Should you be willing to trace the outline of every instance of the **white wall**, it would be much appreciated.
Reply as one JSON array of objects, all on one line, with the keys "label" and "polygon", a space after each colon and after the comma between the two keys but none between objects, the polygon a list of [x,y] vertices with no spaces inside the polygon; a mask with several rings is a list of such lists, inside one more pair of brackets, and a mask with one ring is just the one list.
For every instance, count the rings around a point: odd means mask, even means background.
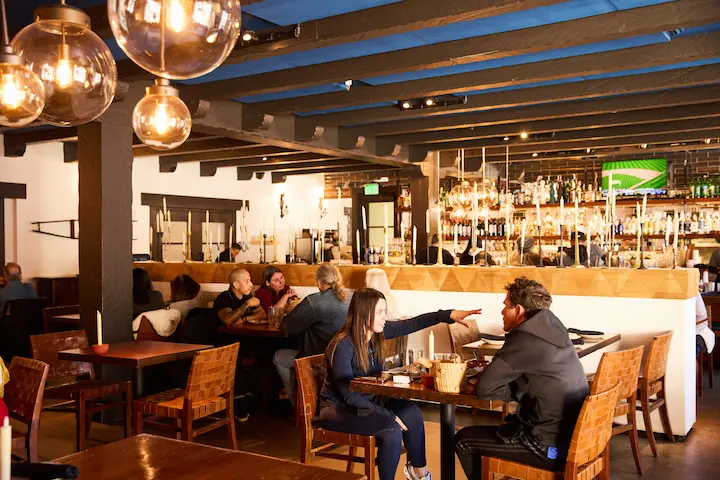
[{"label": "white wall", "polygon": [[[78,191],[78,167],[76,163],[67,164],[63,163],[62,143],[49,143],[28,146],[25,156],[13,158],[0,157],[0,182],[22,183],[27,185],[27,200],[17,200],[17,244],[18,258],[13,258],[15,231],[12,221],[12,200],[4,201],[6,246],[5,257],[7,261],[17,260],[23,269],[24,277],[73,275],[78,273],[78,241],[31,232],[34,227],[31,222],[77,219]],[[70,228],[68,223],[53,225],[44,225],[44,230],[69,236]]]}]

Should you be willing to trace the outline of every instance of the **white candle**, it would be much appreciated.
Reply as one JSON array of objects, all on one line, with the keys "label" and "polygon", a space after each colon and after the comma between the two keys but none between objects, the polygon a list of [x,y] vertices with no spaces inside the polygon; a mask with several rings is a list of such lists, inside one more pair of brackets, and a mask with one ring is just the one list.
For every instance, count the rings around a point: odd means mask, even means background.
[{"label": "white candle", "polygon": [[521,224],[521,233],[520,254],[520,262],[522,266],[523,255],[523,251],[525,242],[526,226],[526,220],[527,219],[523,218]]},{"label": "white candle", "polygon": [[234,242],[233,233],[233,226],[232,224],[229,228],[229,238],[227,244],[228,244],[228,248],[230,248]]},{"label": "white candle", "polygon": [[536,196],[536,212],[538,227],[541,227],[542,225],[541,214],[540,207],[539,196]]},{"label": "white candle", "polygon": [[97,341],[98,345],[102,345],[103,343],[102,326],[102,319],[101,314],[98,310],[96,313],[97,331]]},{"label": "white candle", "polygon": [[430,235],[430,218],[429,209],[426,209],[426,234]]},{"label": "white candle", "polygon": [[643,197],[642,212],[641,223],[644,223],[645,221],[646,212],[647,204],[647,195],[646,193]]},{"label": "white candle", "polygon": [[437,224],[438,240],[439,242],[438,247],[438,251],[436,265],[443,265],[442,257],[443,241],[442,229],[441,212],[441,207],[439,204],[436,211],[437,215]]},{"label": "white candle", "polygon": [[562,196],[560,199],[560,216],[559,223],[560,225],[564,225],[564,199]]},{"label": "white candle", "polygon": [[434,360],[435,352],[435,343],[434,332],[431,331],[429,334],[429,348],[428,350],[429,354],[429,358],[431,361]]},{"label": "white candle", "polygon": [[219,250],[221,238],[221,230],[220,225],[218,225],[217,230],[217,236],[216,238],[217,242],[217,246],[218,250]]},{"label": "white candle", "polygon": [[363,230],[367,230],[367,225],[366,210],[364,206],[362,206],[362,220]]},{"label": "white candle", "polygon": [[209,230],[209,212],[210,211],[206,210],[205,232],[206,249],[209,253],[210,247],[210,242],[209,237],[210,239]]},{"label": "white candle", "polygon": [[666,215],[665,236],[665,247],[669,247],[670,243],[669,241],[670,239],[670,235],[672,228],[671,220],[670,215]]},{"label": "white candle", "polygon": [[11,461],[12,439],[12,430],[9,421],[9,417],[5,417],[0,428],[0,480],[11,480]]},{"label": "white candle", "polygon": [[673,227],[674,235],[673,246],[674,252],[676,255],[678,246],[679,222],[679,218],[677,214],[677,212],[674,216],[674,222]]},{"label": "white candle", "polygon": [[458,225],[456,224],[454,225],[453,226],[453,256],[457,256],[458,240]]},{"label": "white candle", "polygon": [[273,239],[274,239],[276,235],[276,219],[274,215],[273,218],[272,225],[273,229],[272,231]]},{"label": "white candle", "polygon": [[155,227],[157,232],[159,233],[161,232],[160,227],[160,212],[156,213],[156,227]]},{"label": "white candle", "polygon": [[640,249],[641,241],[642,229],[640,217],[638,217],[637,220],[637,249],[636,247],[638,263],[640,260]]},{"label": "white candle", "polygon": [[167,216],[167,206],[166,199],[164,196],[162,201],[163,205],[163,214],[166,218]]},{"label": "white candle", "polygon": [[185,231],[183,231],[183,260],[186,256],[187,248],[187,235]]},{"label": "white candle", "polygon": [[171,214],[170,210],[168,210],[166,216],[168,227],[169,231],[171,228]]},{"label": "white candle", "polygon": [[362,263],[361,262],[361,254],[360,247],[361,249],[360,242],[360,233],[359,229],[356,229],[356,248],[358,256],[358,264]]},{"label": "white candle", "polygon": [[413,256],[415,256],[417,252],[416,253],[417,237],[417,229],[415,225],[413,225],[412,236],[412,250]]},{"label": "white candle", "polygon": [[150,229],[149,242],[150,250],[152,250],[153,240],[153,229],[151,226]]},{"label": "white candle", "polygon": [[188,211],[187,231],[188,236],[192,235],[191,234],[192,218],[192,216],[191,211]]},{"label": "white candle", "polygon": [[384,205],[384,262],[387,266],[389,263],[389,254],[388,247],[389,241],[388,234],[388,219],[387,202]]}]

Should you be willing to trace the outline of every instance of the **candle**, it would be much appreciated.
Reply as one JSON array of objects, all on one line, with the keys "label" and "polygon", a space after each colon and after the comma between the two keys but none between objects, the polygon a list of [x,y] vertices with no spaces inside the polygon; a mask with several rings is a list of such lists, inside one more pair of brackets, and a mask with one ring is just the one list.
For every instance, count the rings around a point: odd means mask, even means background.
[{"label": "candle", "polygon": [[7,415],[2,421],[2,425],[0,428],[0,480],[11,480],[11,461],[12,439],[12,430],[9,422],[9,418]]},{"label": "candle", "polygon": [[385,265],[389,265],[389,256],[388,245],[389,241],[388,236],[388,219],[387,202],[384,205],[384,253],[383,251],[384,257],[384,261]]},{"label": "candle", "polygon": [[188,211],[187,231],[188,236],[192,235],[191,234],[192,216],[192,215],[191,211]]},{"label": "candle", "polygon": [[275,216],[273,216],[272,223],[273,231],[272,229],[273,239],[274,239],[276,235],[276,220]]},{"label": "candle", "polygon": [[156,214],[156,227],[155,227],[157,232],[159,233],[161,232],[160,227],[160,214],[158,211]]},{"label": "candle", "polygon": [[102,330],[102,319],[101,314],[98,310],[96,313],[97,331],[97,341],[98,345],[102,345],[103,343]]},{"label": "candle", "polygon": [[415,225],[413,225],[412,234],[412,247],[413,261],[414,261],[417,251],[416,252],[417,238],[417,229]]},{"label": "candle", "polygon": [[666,216],[665,237],[665,247],[669,247],[670,243],[669,241],[670,239],[670,233],[672,229],[672,227],[670,215]]},{"label": "candle", "polygon": [[443,239],[442,230],[441,211],[441,207],[439,204],[436,211],[437,215],[437,224],[438,240],[439,242],[438,247],[438,251],[436,265],[442,265],[443,263],[442,259]]},{"label": "candle", "polygon": [[435,354],[435,345],[434,332],[431,331],[429,335],[429,348],[428,350],[429,354],[429,358],[431,361],[434,360]]},{"label": "candle", "polygon": [[217,227],[217,236],[216,238],[217,242],[217,246],[219,252],[219,248],[221,239],[221,229],[219,224]]},{"label": "candle", "polygon": [[541,227],[542,225],[541,214],[540,207],[539,196],[536,196],[536,212],[538,227]]},{"label": "candle", "polygon": [[166,199],[164,196],[162,201],[163,205],[163,214],[166,218],[167,216],[167,206]]},{"label": "candle", "polygon": [[187,257],[186,256],[187,248],[187,235],[185,231],[183,231],[183,258]]},{"label": "candle", "polygon": [[170,210],[168,210],[166,216],[168,229],[170,232],[171,228],[171,214]]},{"label": "candle", "polygon": [[520,263],[522,266],[523,255],[523,251],[525,242],[526,226],[526,220],[527,219],[523,218],[521,224],[521,234],[520,255]]},{"label": "candle", "polygon": [[152,250],[153,240],[153,229],[151,226],[150,229],[149,242],[150,250]]},{"label": "candle", "polygon": [[677,252],[678,244],[679,222],[679,218],[677,214],[677,212],[674,216],[674,222],[673,227],[674,235],[673,246],[674,254],[678,253]]},{"label": "candle", "polygon": [[636,247],[638,263],[640,260],[640,246],[641,244],[642,226],[640,218],[639,216],[637,219],[637,249]]},{"label": "candle", "polygon": [[430,233],[430,218],[429,209],[426,209],[426,234],[429,235]]},{"label": "candle", "polygon": [[232,224],[229,228],[229,238],[227,244],[228,242],[228,248],[230,248],[234,242],[233,233],[233,226]]},{"label": "candle", "polygon": [[367,223],[366,214],[366,210],[364,206],[362,206],[362,220],[363,230],[367,230]]},{"label": "candle", "polygon": [[458,225],[456,224],[454,225],[453,226],[453,256],[457,256],[458,242]]},{"label": "candle", "polygon": [[209,237],[210,239],[209,228],[209,212],[210,211],[206,210],[205,231],[206,250],[209,256],[210,250],[210,242]]},{"label": "candle", "polygon": [[562,196],[560,199],[560,216],[559,223],[561,226],[564,225],[564,199]]},{"label": "candle", "polygon": [[356,229],[356,244],[357,256],[358,264],[362,263],[361,262],[361,254],[360,247],[361,249],[360,242],[360,233],[359,229]]},{"label": "candle", "polygon": [[646,193],[643,197],[641,223],[644,223],[645,221],[646,212],[647,204],[647,195]]}]

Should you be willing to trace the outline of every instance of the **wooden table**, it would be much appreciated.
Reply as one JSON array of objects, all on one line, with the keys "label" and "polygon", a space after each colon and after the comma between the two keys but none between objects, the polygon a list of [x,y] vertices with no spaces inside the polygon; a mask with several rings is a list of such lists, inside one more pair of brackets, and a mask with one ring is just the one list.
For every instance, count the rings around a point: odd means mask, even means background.
[{"label": "wooden table", "polygon": [[79,468],[79,480],[199,480],[239,478],[247,480],[285,479],[302,480],[358,480],[367,479],[364,475],[327,469],[245,452],[236,451],[146,434],[143,434],[52,460],[56,463],[72,464]]},{"label": "wooden table", "polygon": [[143,368],[147,366],[171,362],[194,357],[194,353],[213,347],[209,345],[147,341],[131,341],[111,344],[108,353],[101,355],[96,355],[90,347],[65,350],[58,353],[58,359],[65,360],[87,362],[95,364],[106,364],[119,365],[133,368],[135,377],[134,382],[135,393],[136,397],[141,397],[143,393]]},{"label": "wooden table", "polygon": [[278,327],[271,326],[267,323],[261,324],[255,324],[244,322],[239,324],[235,324],[231,326],[222,326],[218,328],[219,332],[233,335],[277,338],[286,338],[287,334]]},{"label": "wooden table", "polygon": [[441,467],[440,479],[445,480],[455,480],[455,457],[454,446],[455,424],[455,406],[459,405],[483,409],[492,409],[503,406],[504,402],[479,399],[472,391],[458,394],[440,392],[434,389],[428,388],[419,383],[403,384],[396,384],[390,381],[383,384],[357,379],[351,381],[350,387],[351,391],[366,393],[395,398],[401,398],[412,400],[434,401],[441,404],[441,441],[440,445]]},{"label": "wooden table", "polygon": [[[621,334],[607,334],[608,336],[603,340],[599,342],[587,342],[582,345],[576,346],[576,350],[579,358],[584,358],[583,357],[621,340]],[[485,343],[483,340],[479,340],[462,346],[464,350],[474,353],[479,356],[494,356],[501,349],[503,345],[498,345]]]}]

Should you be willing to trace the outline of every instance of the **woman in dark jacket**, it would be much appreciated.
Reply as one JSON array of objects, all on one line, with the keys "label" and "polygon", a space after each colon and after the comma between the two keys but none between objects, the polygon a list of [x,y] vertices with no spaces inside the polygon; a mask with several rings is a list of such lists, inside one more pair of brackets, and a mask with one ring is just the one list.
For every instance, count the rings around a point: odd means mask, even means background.
[{"label": "woman in dark jacket", "polygon": [[327,373],[320,395],[319,426],[332,430],[354,434],[375,436],[378,444],[378,467],[380,480],[394,480],[404,442],[407,452],[408,464],[405,468],[406,477],[411,480],[430,480],[425,458],[425,435],[422,415],[418,407],[411,401],[400,399],[391,399],[350,391],[350,381],[357,377],[379,374],[382,370],[383,340],[406,335],[440,323],[460,323],[466,326],[465,318],[480,311],[441,310],[437,312],[424,314],[408,320],[386,322],[386,304],[383,294],[371,288],[363,288],[356,291],[352,298],[345,323],[330,343],[325,355]]},{"label": "woman in dark jacket", "polygon": [[142,313],[155,310],[164,309],[165,306],[162,294],[158,291],[153,290],[149,275],[143,268],[133,268],[133,319]]}]

